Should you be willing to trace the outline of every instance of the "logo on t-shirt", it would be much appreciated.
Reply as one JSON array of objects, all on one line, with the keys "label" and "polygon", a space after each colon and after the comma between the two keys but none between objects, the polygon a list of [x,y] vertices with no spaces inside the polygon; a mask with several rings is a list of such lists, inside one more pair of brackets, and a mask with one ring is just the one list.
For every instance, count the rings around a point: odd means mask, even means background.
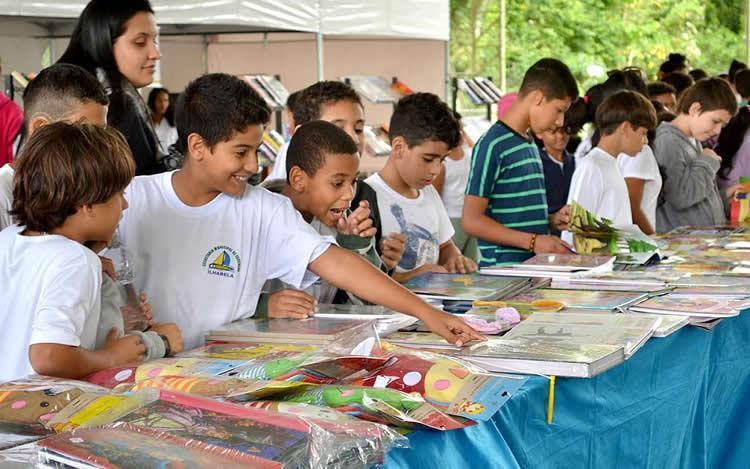
[{"label": "logo on t-shirt", "polygon": [[208,274],[232,278],[240,271],[241,262],[239,256],[236,251],[229,247],[225,246],[216,246],[209,251],[203,258],[202,266],[207,269]]}]

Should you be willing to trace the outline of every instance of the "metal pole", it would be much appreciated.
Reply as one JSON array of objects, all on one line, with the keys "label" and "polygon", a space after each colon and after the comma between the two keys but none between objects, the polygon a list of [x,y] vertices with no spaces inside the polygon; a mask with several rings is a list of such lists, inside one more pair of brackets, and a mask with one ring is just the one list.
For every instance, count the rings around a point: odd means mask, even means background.
[{"label": "metal pole", "polygon": [[324,54],[323,33],[319,30],[316,34],[317,63],[317,77],[318,81],[324,81]]},{"label": "metal pole", "polygon": [[203,58],[202,56],[203,64],[203,71],[204,75],[209,73],[209,68],[208,47],[209,43],[208,36],[204,34],[203,36],[202,34],[203,50]]},{"label": "metal pole", "polygon": [[[507,77],[506,70],[507,66],[506,59],[506,25],[507,21],[506,14],[506,0],[500,0],[500,43],[499,47],[500,69],[500,87],[502,92],[507,94]],[[750,2],[750,0],[746,1]]]},{"label": "metal pole", "polygon": [[[444,44],[444,61],[445,59],[444,68],[444,74],[445,96],[445,100],[447,103],[450,98],[451,100],[451,85],[449,76],[450,70],[450,40],[446,40]],[[454,106],[454,112],[455,110],[455,104]]]},{"label": "metal pole", "polygon": [[745,34],[746,56],[746,63],[750,63],[750,0],[745,0],[744,4],[745,22]]}]

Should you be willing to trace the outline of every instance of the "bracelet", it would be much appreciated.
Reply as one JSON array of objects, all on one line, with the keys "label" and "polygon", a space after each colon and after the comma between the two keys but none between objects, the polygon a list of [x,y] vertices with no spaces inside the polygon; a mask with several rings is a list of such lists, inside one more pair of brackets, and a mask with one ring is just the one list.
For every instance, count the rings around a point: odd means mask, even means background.
[{"label": "bracelet", "polygon": [[165,355],[163,356],[167,357],[171,355],[171,349],[169,341],[167,337],[163,335],[159,334],[164,344],[165,348]]},{"label": "bracelet", "polygon": [[528,250],[533,253],[534,251],[537,235],[538,234],[534,233],[531,238]]}]

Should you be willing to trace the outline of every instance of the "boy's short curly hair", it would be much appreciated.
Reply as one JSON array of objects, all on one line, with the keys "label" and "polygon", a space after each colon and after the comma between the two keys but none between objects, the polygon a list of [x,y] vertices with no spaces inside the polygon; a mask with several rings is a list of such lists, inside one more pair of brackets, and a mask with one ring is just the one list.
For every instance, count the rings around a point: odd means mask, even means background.
[{"label": "boy's short curly hair", "polygon": [[450,108],[436,94],[419,92],[405,97],[398,102],[390,120],[389,131],[389,138],[392,142],[396,137],[404,138],[408,146],[412,147],[428,141],[444,142],[450,149],[457,147],[461,141],[460,125]]},{"label": "boy's short curly hair", "polygon": [[135,174],[135,163],[128,144],[123,135],[113,127],[100,127],[92,124],[55,122],[42,127],[35,132],[25,146],[16,168],[11,215],[17,223],[33,231],[48,232],[63,225],[66,219],[83,206],[102,203],[126,188]]},{"label": "boy's short curly hair", "polygon": [[359,152],[356,143],[344,130],[329,122],[317,120],[300,126],[294,134],[288,147],[286,163],[287,181],[292,167],[297,166],[310,176],[314,176],[316,172],[324,166],[329,155],[335,155],[346,154],[355,155]]},{"label": "boy's short curly hair", "polygon": [[190,82],[178,100],[176,115],[176,121],[180,148],[187,149],[187,137],[194,133],[200,135],[210,148],[220,142],[229,140],[235,132],[244,132],[251,125],[265,125],[270,121],[271,110],[263,99],[249,84],[237,77],[222,73],[214,73],[204,75]]},{"label": "boy's short curly hair", "polygon": [[325,105],[348,100],[362,107],[362,102],[360,97],[352,87],[342,82],[336,81],[320,81],[300,91],[292,105],[293,116],[296,124],[301,125],[320,119],[322,108]]}]

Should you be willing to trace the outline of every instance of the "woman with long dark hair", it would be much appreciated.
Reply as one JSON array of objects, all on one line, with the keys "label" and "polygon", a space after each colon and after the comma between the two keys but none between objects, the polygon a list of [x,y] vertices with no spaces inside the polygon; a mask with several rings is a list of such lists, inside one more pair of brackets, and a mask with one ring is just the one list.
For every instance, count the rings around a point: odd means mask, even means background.
[{"label": "woman with long dark hair", "polygon": [[148,107],[151,113],[151,118],[162,152],[167,153],[170,146],[176,143],[178,138],[177,131],[175,127],[173,107],[170,102],[170,96],[169,91],[165,88],[153,88],[150,92],[148,98]]},{"label": "woman with long dark hair", "polygon": [[135,158],[137,174],[151,174],[159,172],[160,149],[147,108],[136,89],[152,84],[157,61],[161,58],[156,42],[158,32],[153,10],[148,0],[91,0],[81,14],[74,30],[68,48],[58,62],[77,64],[88,70],[98,78],[107,91],[109,98],[108,124],[120,130],[126,137]]}]

